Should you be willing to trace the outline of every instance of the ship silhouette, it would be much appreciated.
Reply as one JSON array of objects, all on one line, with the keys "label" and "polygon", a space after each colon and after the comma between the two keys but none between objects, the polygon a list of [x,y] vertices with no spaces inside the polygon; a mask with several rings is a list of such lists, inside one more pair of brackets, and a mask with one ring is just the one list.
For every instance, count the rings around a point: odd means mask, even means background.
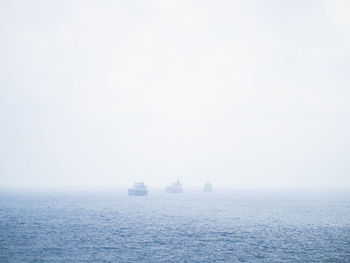
[{"label": "ship silhouette", "polygon": [[142,182],[135,182],[133,188],[129,188],[128,191],[128,195],[139,196],[146,196],[148,193],[147,186]]},{"label": "ship silhouette", "polygon": [[205,184],[203,190],[205,192],[212,192],[213,190],[212,185],[208,182],[206,183]]},{"label": "ship silhouette", "polygon": [[182,185],[178,179],[176,182],[171,185],[166,187],[165,190],[165,192],[170,193],[181,193],[183,192],[183,188]]}]

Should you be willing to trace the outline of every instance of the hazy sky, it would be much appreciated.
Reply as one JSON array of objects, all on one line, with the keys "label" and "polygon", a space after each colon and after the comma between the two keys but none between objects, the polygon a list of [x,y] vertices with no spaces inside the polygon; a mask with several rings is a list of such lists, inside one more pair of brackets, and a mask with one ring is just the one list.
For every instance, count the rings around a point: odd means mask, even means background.
[{"label": "hazy sky", "polygon": [[19,1],[1,0],[0,8],[0,188],[82,188],[127,187],[140,178],[151,187],[162,187],[179,178],[185,186],[200,187],[209,179],[215,187],[350,187],[350,0],[313,1],[303,0],[230,1],[178,1],[71,1]]}]

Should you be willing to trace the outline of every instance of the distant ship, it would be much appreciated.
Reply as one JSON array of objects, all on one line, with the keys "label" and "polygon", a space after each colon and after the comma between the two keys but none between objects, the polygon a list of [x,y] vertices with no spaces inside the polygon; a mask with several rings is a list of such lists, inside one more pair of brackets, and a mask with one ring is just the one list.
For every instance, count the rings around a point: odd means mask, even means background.
[{"label": "distant ship", "polygon": [[213,191],[212,186],[208,181],[204,186],[203,191],[206,192],[212,192]]},{"label": "distant ship", "polygon": [[139,196],[146,196],[148,193],[147,186],[142,182],[135,182],[133,188],[129,188],[128,191],[128,195]]},{"label": "distant ship", "polygon": [[165,190],[168,193],[181,193],[183,192],[183,188],[182,185],[178,179],[176,182],[171,185],[166,187]]}]

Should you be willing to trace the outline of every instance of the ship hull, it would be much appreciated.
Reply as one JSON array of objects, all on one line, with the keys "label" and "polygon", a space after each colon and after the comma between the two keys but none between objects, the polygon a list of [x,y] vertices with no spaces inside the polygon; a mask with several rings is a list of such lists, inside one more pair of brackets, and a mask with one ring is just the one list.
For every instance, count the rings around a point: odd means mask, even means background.
[{"label": "ship hull", "polygon": [[146,196],[148,194],[148,190],[144,190],[132,189],[128,189],[128,195],[137,196]]}]

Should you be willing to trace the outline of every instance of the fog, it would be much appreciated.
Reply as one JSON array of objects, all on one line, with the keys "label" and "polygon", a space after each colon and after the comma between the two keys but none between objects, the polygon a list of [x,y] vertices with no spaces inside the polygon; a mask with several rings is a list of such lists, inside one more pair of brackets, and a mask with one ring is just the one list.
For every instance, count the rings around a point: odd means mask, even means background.
[{"label": "fog", "polygon": [[345,0],[313,1],[160,1],[5,1],[0,3],[0,189],[108,189],[129,187],[137,180],[142,180],[151,188],[163,187],[179,179],[185,187],[200,188],[208,180],[217,188],[350,188],[350,122],[350,73],[350,2]]}]

